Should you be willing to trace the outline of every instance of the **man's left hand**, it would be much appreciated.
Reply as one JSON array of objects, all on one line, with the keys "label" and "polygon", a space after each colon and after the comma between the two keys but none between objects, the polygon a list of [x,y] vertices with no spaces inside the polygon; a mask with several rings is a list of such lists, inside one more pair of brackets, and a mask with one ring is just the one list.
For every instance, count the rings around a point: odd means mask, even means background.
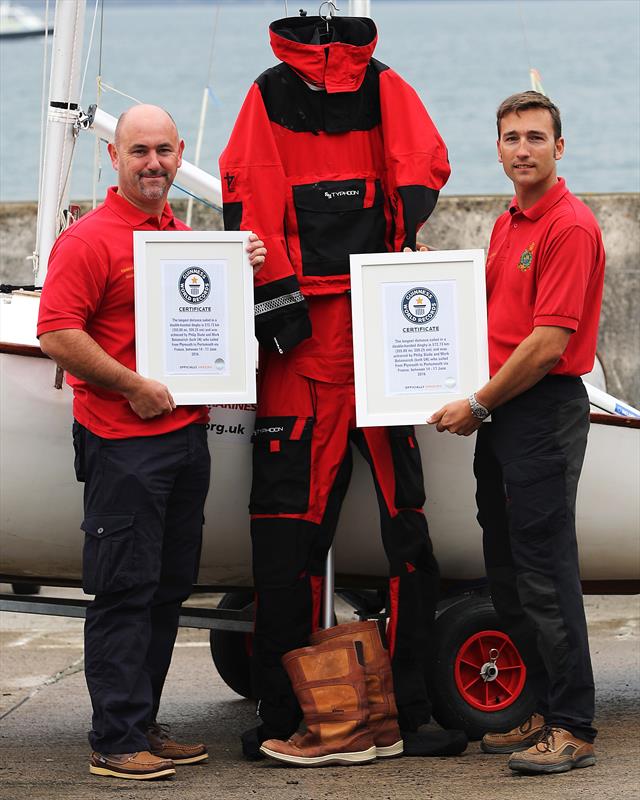
[{"label": "man's left hand", "polygon": [[427,421],[428,424],[435,424],[437,430],[441,432],[446,431],[463,436],[468,436],[477,430],[483,422],[472,414],[468,400],[464,399],[447,404],[433,414]]}]

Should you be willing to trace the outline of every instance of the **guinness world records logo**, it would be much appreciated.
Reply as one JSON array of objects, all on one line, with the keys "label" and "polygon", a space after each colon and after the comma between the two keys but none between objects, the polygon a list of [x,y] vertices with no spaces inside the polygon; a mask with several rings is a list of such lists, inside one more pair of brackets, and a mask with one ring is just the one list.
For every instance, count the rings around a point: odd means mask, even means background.
[{"label": "guinness world records logo", "polygon": [[438,300],[434,293],[430,290],[424,287],[415,287],[408,291],[403,297],[401,306],[403,314],[407,320],[414,324],[422,325],[428,323],[436,316],[438,309]]},{"label": "guinness world records logo", "polygon": [[206,300],[210,293],[211,287],[210,279],[206,271],[199,267],[189,267],[181,273],[178,283],[179,293],[185,301],[192,304],[198,304]]}]

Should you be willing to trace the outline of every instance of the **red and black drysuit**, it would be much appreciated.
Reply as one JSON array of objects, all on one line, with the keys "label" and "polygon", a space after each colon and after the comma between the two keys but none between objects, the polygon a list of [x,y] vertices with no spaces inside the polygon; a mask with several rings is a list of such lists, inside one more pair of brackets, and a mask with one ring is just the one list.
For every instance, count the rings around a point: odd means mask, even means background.
[{"label": "red and black drysuit", "polygon": [[279,19],[270,26],[271,45],[281,63],[263,73],[251,87],[220,162],[226,229],[254,230],[265,242],[269,253],[255,284],[256,333],[261,345],[258,411],[254,441],[254,469],[250,508],[257,607],[254,646],[254,675],[261,716],[270,735],[288,736],[298,726],[299,710],[280,660],[283,653],[306,644],[311,630],[319,625],[322,573],[352,469],[350,441],[356,445],[371,467],[380,509],[383,542],[390,564],[389,637],[401,726],[410,731],[429,718],[430,708],[423,681],[423,664],[429,645],[437,595],[438,570],[422,508],[425,500],[420,455],[412,427],[357,429],[355,419],[350,301],[349,253],[400,251],[405,245],[415,249],[417,230],[429,216],[450,173],[445,146],[416,92],[394,71],[371,57],[377,40],[376,26],[370,19],[334,18],[331,41],[323,44],[318,33],[326,23],[317,17]]}]

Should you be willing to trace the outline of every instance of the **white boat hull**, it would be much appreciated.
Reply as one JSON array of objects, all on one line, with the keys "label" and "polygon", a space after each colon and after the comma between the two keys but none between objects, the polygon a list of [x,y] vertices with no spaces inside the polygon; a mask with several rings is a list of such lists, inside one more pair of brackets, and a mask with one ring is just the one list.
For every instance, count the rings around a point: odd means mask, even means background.
[{"label": "white boat hull", "polygon": [[[76,482],[73,469],[71,393],[68,387],[54,388],[56,365],[48,359],[37,357],[35,348],[30,355],[0,353],[0,419],[2,442],[0,453],[0,574],[18,579],[45,581],[79,581],[81,572],[82,531],[82,485]],[[587,581],[628,581],[640,578],[640,544],[638,534],[640,515],[640,428],[593,423],[578,498],[578,530],[582,576]],[[251,585],[251,567],[248,504],[251,475],[251,436],[254,412],[250,407],[213,408],[209,436],[213,462],[212,483],[205,511],[206,520],[199,583],[220,586]],[[473,439],[442,435],[425,426],[416,429],[423,457],[427,498],[426,513],[444,579],[471,580],[484,576],[480,530],[475,518],[474,481],[472,473]],[[369,469],[356,452],[352,482],[342,512],[336,540],[336,573],[373,579],[385,577],[388,568],[379,537],[377,506]]]}]

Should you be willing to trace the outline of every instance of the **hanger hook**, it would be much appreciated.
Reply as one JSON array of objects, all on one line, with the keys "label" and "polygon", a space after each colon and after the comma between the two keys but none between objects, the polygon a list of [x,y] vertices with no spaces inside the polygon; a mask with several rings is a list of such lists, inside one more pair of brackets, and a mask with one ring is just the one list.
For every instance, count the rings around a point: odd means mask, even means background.
[{"label": "hanger hook", "polygon": [[[335,2],[331,0],[326,1],[321,3],[318,12],[318,16],[322,17],[325,19],[327,27],[327,32],[329,32],[329,22],[334,15],[335,17],[335,13],[340,11]],[[327,4],[328,8],[326,16],[322,15],[322,8]]]}]

